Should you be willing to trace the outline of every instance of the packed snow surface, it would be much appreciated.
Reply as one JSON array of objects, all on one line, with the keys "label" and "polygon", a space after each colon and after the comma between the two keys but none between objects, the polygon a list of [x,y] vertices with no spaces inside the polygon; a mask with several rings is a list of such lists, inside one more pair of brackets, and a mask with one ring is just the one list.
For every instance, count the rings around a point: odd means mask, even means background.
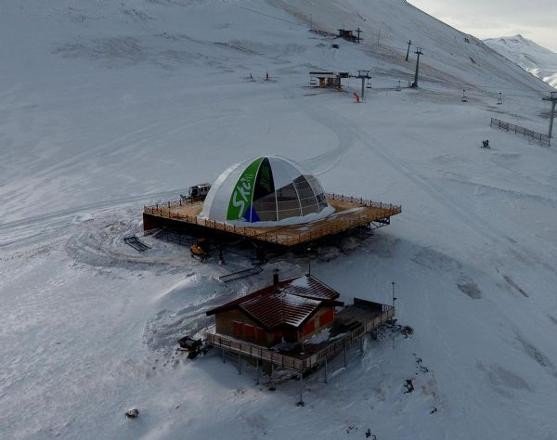
[{"label": "packed snow surface", "polygon": [[[0,439],[207,439],[364,438],[367,430],[379,439],[553,439],[557,430],[555,399],[557,384],[557,240],[557,157],[555,151],[488,127],[493,115],[543,132],[547,127],[547,86],[470,35],[465,35],[399,0],[272,0],[266,1],[123,0],[19,0],[0,5],[0,416]],[[274,267],[290,279],[305,272],[308,259],[294,254],[273,260],[260,275],[224,285],[217,276],[251,266],[251,253],[225,248],[225,266],[212,257],[206,265],[190,258],[188,236],[178,240],[165,233],[142,237],[142,205],[173,199],[188,186],[213,179],[231,164],[269,152],[291,158],[320,179],[327,191],[401,204],[404,212],[370,238],[348,237],[313,251],[312,273],[343,294],[341,299],[349,304],[353,296],[389,303],[395,280],[398,321],[415,329],[407,339],[388,330],[367,341],[363,357],[352,351],[347,369],[332,361],[327,385],[320,372],[304,381],[304,407],[295,406],[300,384],[286,379],[273,393],[265,385],[255,386],[255,370],[245,367],[242,375],[215,352],[191,361],[176,349],[176,339],[206,327],[205,310],[270,283]],[[309,89],[308,70],[350,71],[370,68],[374,79],[363,104],[353,104],[352,92],[359,92],[360,82],[350,79],[344,93]],[[415,55],[405,62],[407,40],[423,49],[419,89],[395,89],[413,79]],[[327,36],[339,28],[362,28],[361,46]],[[152,248],[140,254],[123,242],[132,233]],[[137,420],[124,417],[130,407],[140,410]],[[480,149],[483,139],[490,139],[491,150]],[[505,93],[504,105],[496,105],[499,91]],[[468,103],[461,102],[462,89],[467,89]]]},{"label": "packed snow surface", "polygon": [[486,44],[530,73],[548,83],[555,88],[557,88],[557,53],[543,47],[530,40],[525,38],[521,34],[516,36],[495,38],[484,40]]}]

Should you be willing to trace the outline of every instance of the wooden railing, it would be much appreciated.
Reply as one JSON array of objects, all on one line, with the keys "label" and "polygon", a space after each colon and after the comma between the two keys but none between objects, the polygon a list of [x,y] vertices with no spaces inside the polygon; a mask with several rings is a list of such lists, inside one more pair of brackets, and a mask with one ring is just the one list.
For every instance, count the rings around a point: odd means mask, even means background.
[{"label": "wooden railing", "polygon": [[349,348],[356,344],[366,334],[377,328],[381,325],[394,318],[395,311],[393,307],[385,305],[385,311],[380,315],[371,320],[366,321],[356,328],[348,335],[336,341],[329,344],[321,350],[308,358],[304,359],[305,369],[309,369],[316,365],[320,364],[326,359],[333,357],[345,348]]},{"label": "wooden railing", "polygon": [[206,342],[214,347],[223,349],[231,352],[243,354],[255,359],[268,362],[276,366],[303,371],[303,361],[297,358],[279,353],[263,347],[247,342],[241,341],[228,336],[209,332],[206,335]]},{"label": "wooden railing", "polygon": [[392,306],[384,305],[382,314],[372,319],[364,322],[350,333],[330,343],[325,347],[308,357],[302,358],[279,353],[268,348],[209,331],[206,335],[206,340],[207,344],[228,351],[245,355],[255,359],[268,362],[276,366],[292,369],[303,372],[317,366],[321,365],[324,360],[333,357],[341,351],[354,345],[366,334],[388,321],[394,318],[395,310]]},{"label": "wooden railing", "polygon": [[401,213],[401,206],[376,202],[360,198],[329,193],[325,195],[328,200],[336,200],[346,202],[363,207],[373,208],[380,211],[373,215],[366,213],[356,216],[334,218],[330,223],[325,223],[318,228],[313,230],[296,234],[289,227],[288,232],[280,233],[285,227],[276,228],[264,233],[260,228],[240,226],[180,213],[177,207],[199,203],[180,200],[163,203],[144,207],[144,213],[154,216],[177,220],[225,232],[272,243],[284,245],[290,245],[319,239],[325,236],[345,231],[355,227],[367,224],[373,221]]},{"label": "wooden railing", "polygon": [[401,205],[389,204],[368,200],[360,197],[360,198],[349,196],[332,193],[326,193],[327,200],[336,200],[348,202],[354,204],[358,204],[361,206],[379,209],[384,209],[397,214],[401,213]]}]

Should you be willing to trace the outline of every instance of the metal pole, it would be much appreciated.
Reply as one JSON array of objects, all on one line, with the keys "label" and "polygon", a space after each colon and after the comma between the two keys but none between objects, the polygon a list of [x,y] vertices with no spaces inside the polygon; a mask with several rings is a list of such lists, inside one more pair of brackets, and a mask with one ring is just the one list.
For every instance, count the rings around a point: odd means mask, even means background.
[{"label": "metal pole", "polygon": [[553,127],[555,115],[555,110],[557,102],[555,99],[552,103],[552,108],[550,116],[550,124],[549,133],[548,135],[551,140],[553,132]]},{"label": "metal pole", "polygon": [[393,310],[395,307],[395,301],[398,299],[395,296],[395,284],[397,284],[393,281],[391,282],[392,286],[392,300]]},{"label": "metal pole", "polygon": [[364,99],[365,83],[365,77],[362,76],[361,79],[362,84],[361,85],[361,94],[362,102]]},{"label": "metal pole", "polygon": [[[395,283],[396,282],[392,281],[392,301],[393,311],[393,315],[394,317],[395,306],[395,302],[397,299],[397,297],[395,295]],[[393,340],[392,338],[393,346],[393,350],[395,350],[395,340],[396,336],[397,335],[393,334]]]},{"label": "metal pole", "polygon": [[412,42],[410,39],[408,42],[407,54],[406,55],[405,61],[408,62],[409,60],[409,55]]},{"label": "metal pole", "polygon": [[548,137],[551,139],[553,134],[553,127],[555,115],[555,110],[557,102],[557,92],[550,92],[550,97],[544,98],[543,99],[543,100],[550,101],[552,102],[552,106],[550,114],[550,121]]},{"label": "metal pole", "polygon": [[412,88],[418,88],[419,70],[420,56],[423,55],[421,48],[418,48],[415,53],[417,54],[416,68],[415,73],[414,83],[412,84]]}]

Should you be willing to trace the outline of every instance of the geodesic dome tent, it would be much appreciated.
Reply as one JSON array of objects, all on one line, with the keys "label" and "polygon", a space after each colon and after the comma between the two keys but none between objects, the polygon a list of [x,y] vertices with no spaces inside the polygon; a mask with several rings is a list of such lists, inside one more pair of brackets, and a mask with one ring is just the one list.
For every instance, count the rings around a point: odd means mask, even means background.
[{"label": "geodesic dome tent", "polygon": [[328,204],[322,186],[315,177],[306,173],[295,163],[285,158],[274,156],[266,156],[234,165],[221,174],[212,186],[206,199],[200,217],[223,222],[256,223],[260,226],[281,224],[299,224],[319,219],[331,214],[334,210]]}]

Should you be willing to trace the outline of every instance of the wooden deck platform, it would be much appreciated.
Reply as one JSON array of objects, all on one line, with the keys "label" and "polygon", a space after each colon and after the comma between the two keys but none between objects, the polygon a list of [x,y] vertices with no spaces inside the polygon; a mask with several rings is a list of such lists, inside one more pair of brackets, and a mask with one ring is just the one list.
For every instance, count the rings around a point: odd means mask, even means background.
[{"label": "wooden deck platform", "polygon": [[311,242],[357,228],[370,225],[382,226],[389,224],[391,217],[401,213],[401,206],[370,201],[363,199],[334,194],[326,194],[327,201],[337,211],[330,216],[314,222],[298,225],[290,225],[275,227],[239,226],[201,218],[199,216],[204,202],[197,202],[173,201],[144,207],[143,219],[145,231],[157,228],[166,227],[176,228],[198,234],[227,236],[231,238],[245,238],[253,241],[285,247],[292,247]]},{"label": "wooden deck platform", "polygon": [[303,353],[297,352],[282,353],[262,346],[217,333],[211,327],[206,334],[206,340],[207,344],[224,352],[232,353],[242,357],[258,361],[258,365],[266,363],[275,367],[290,369],[303,373],[321,367],[327,360],[331,359],[343,351],[362,343],[364,336],[394,318],[395,310],[392,306],[359,300],[355,300],[355,304],[347,307],[338,314],[337,319],[342,324],[355,321],[351,330],[343,333],[313,350],[306,345]]}]

